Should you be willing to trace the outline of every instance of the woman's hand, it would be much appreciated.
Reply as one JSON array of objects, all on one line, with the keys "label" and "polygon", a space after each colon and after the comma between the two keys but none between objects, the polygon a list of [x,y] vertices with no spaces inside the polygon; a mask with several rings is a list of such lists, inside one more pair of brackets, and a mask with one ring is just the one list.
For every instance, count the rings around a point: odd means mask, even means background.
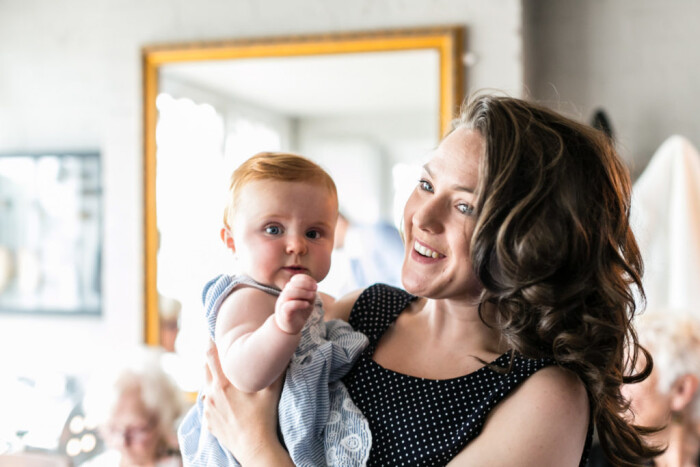
[{"label": "woman's hand", "polygon": [[203,397],[204,421],[207,428],[236,458],[243,466],[256,465],[294,465],[277,438],[277,408],[283,377],[267,388],[255,393],[245,393],[238,390],[224,376],[215,344],[212,342],[207,352],[206,372],[207,386]]}]

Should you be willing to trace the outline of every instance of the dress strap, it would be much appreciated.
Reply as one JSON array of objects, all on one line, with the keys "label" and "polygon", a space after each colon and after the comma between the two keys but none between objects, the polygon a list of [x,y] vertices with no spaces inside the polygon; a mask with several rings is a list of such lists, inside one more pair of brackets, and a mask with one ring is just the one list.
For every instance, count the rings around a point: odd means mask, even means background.
[{"label": "dress strap", "polygon": [[370,347],[374,347],[386,330],[396,319],[401,312],[407,308],[410,303],[418,298],[399,288],[383,284],[374,284],[363,291],[353,306],[349,318],[349,322],[354,329],[363,333],[369,338]]},{"label": "dress strap", "polygon": [[202,299],[205,310],[205,315],[210,336],[214,340],[215,332],[215,326],[218,313],[220,307],[225,298],[233,292],[237,288],[241,286],[248,286],[253,287],[274,296],[278,296],[280,292],[278,289],[258,283],[248,276],[233,276],[222,274],[209,281],[205,286],[202,293]]}]

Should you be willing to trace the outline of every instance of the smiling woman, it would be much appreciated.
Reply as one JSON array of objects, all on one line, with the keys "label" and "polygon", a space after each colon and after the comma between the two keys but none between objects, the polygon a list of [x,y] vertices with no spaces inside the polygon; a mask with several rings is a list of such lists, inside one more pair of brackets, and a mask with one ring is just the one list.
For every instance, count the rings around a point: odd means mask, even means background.
[{"label": "smiling woman", "polygon": [[[436,145],[458,107],[464,87],[461,54],[465,31],[460,26],[422,29],[239,40],[205,43],[149,46],[144,49],[145,187],[145,341],[157,345],[159,296],[175,299],[183,303],[177,352],[201,359],[206,344],[200,297],[201,286],[214,274],[231,267],[221,243],[211,233],[220,222],[218,180],[228,176],[245,158],[258,151],[289,151],[305,154],[325,167],[337,183],[341,209],[350,219],[363,223],[396,222],[395,206],[402,206],[408,189],[396,191],[392,173],[406,172],[401,167],[419,165],[426,153]],[[182,189],[186,177],[188,189]]]},{"label": "smiling woman", "polygon": [[[342,381],[372,431],[368,465],[586,465],[594,426],[606,454],[618,466],[635,466],[660,453],[643,438],[654,428],[633,425],[623,412],[627,406],[621,392],[622,383],[638,382],[650,376],[650,361],[641,358],[638,373],[626,376],[627,365],[634,367],[638,356],[649,356],[639,344],[631,321],[636,316],[635,290],[641,292],[641,256],[629,224],[631,189],[628,173],[607,135],[531,102],[488,94],[478,95],[466,103],[454,129],[439,144],[404,208],[404,233],[407,247],[401,278],[406,291],[378,283],[335,301],[327,309],[328,316],[345,320],[356,330],[367,335],[369,343]],[[275,464],[287,457],[274,430],[277,421],[271,417],[245,418],[245,430],[239,417],[252,412],[270,414],[260,406],[272,400],[266,396],[246,397],[224,381],[215,351],[209,353],[210,384],[206,391],[204,416],[211,431],[244,465],[264,453],[276,458]],[[336,447],[332,442],[327,449],[331,458]]]},{"label": "smiling woman", "polygon": [[[446,137],[429,162],[425,165],[418,185],[407,201],[404,213],[404,232],[406,244],[414,247],[407,249],[407,256],[402,269],[402,281],[404,286],[418,296],[447,295],[458,293],[458,288],[467,302],[477,303],[482,288],[477,279],[473,277],[469,243],[477,220],[473,215],[479,165],[484,149],[483,139],[478,132],[460,128]],[[464,152],[465,156],[456,164],[453,155],[458,151]],[[421,269],[415,268],[413,262],[423,265]],[[442,232],[442,236],[431,235],[438,231]],[[433,268],[427,274],[425,268]]]},{"label": "smiling woman", "polygon": [[152,465],[158,467],[178,467],[182,465],[175,435],[176,423],[184,408],[181,393],[169,376],[165,374],[160,364],[160,353],[152,349],[140,349],[119,362],[111,362],[91,377],[83,404],[86,415],[87,424],[97,426],[106,446],[106,451],[82,465],[95,467],[110,465]]}]

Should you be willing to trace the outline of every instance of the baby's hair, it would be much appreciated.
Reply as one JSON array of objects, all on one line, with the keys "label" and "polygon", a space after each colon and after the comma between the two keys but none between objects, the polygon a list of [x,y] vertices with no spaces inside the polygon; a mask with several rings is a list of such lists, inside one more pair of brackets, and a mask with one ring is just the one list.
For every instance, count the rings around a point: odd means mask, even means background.
[{"label": "baby's hair", "polygon": [[226,204],[223,218],[224,224],[230,231],[231,223],[242,188],[250,182],[262,180],[274,180],[278,181],[315,183],[327,189],[330,195],[337,198],[337,190],[334,182],[328,173],[316,163],[302,156],[290,153],[274,152],[261,152],[253,156],[241,164],[231,175]]}]

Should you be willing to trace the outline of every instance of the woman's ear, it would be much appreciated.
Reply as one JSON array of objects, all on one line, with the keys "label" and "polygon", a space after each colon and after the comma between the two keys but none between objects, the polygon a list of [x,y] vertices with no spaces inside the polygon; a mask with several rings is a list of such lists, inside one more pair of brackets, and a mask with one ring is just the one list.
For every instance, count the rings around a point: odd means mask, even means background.
[{"label": "woman's ear", "polygon": [[698,389],[699,382],[698,377],[692,374],[685,374],[676,379],[671,388],[671,394],[670,407],[672,411],[682,411],[688,406],[693,399]]},{"label": "woman's ear", "polygon": [[225,228],[221,228],[220,233],[221,240],[223,241],[226,247],[226,248],[231,249],[235,254],[235,246],[233,237],[229,229]]}]

